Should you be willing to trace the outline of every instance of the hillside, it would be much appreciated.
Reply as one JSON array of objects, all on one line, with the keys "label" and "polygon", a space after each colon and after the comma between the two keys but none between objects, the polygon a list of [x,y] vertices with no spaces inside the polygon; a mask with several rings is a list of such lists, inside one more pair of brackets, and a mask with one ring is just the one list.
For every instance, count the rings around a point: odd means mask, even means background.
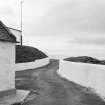
[{"label": "hillside", "polygon": [[38,59],[46,58],[48,56],[45,54],[41,51],[36,48],[28,46],[23,46],[17,45],[16,48],[16,63],[30,62],[34,61]]},{"label": "hillside", "polygon": [[85,63],[98,64],[105,65],[105,60],[100,60],[92,57],[86,56],[80,56],[76,57],[71,57],[63,59],[66,61],[77,62]]}]

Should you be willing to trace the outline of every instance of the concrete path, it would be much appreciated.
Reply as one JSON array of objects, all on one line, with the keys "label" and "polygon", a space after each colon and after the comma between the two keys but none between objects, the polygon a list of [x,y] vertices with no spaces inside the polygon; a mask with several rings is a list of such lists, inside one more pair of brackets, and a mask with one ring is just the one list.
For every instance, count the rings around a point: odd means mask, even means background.
[{"label": "concrete path", "polygon": [[[63,78],[59,75],[58,76],[57,71],[59,68],[59,61],[57,60],[51,60],[49,65],[46,66],[41,68],[30,70],[16,72],[16,87],[19,89],[33,90],[37,91],[36,93],[36,97],[34,98],[30,101],[24,103],[24,105],[105,105],[105,102],[100,99],[97,95],[92,93],[89,89],[86,88],[76,84]],[[31,94],[30,95],[31,97]]]}]

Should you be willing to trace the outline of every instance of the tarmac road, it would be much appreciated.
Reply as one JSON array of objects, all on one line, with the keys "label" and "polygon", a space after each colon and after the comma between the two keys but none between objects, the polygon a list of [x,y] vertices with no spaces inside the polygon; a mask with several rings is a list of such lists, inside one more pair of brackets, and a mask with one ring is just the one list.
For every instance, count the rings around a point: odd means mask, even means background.
[{"label": "tarmac road", "polygon": [[30,70],[20,71],[16,72],[16,88],[20,89],[31,90],[33,90],[32,89],[36,91],[36,94],[33,93],[31,94],[30,95],[32,99],[27,102],[24,103],[24,105],[105,105],[105,102],[102,100],[95,94],[88,89],[72,82],[68,80],[63,78],[59,75],[58,76],[57,71],[59,68],[59,61],[57,60],[51,60],[49,65],[46,66],[41,68]]}]

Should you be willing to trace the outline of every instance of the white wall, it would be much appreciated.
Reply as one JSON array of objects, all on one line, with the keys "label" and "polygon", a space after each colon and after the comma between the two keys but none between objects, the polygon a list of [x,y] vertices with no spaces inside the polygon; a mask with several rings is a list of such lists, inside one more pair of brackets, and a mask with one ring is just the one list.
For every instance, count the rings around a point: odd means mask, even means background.
[{"label": "white wall", "polygon": [[21,31],[20,30],[16,30],[11,28],[8,29],[15,35],[17,43],[18,42],[20,42],[16,44],[20,45],[21,43]]},{"label": "white wall", "polygon": [[15,73],[12,67],[12,64],[16,63],[15,62],[15,44],[13,43],[0,41],[0,91],[7,90],[14,88],[15,88]]},{"label": "white wall", "polygon": [[72,62],[60,60],[60,67],[58,73],[59,74],[63,77],[64,77],[81,85],[88,87],[94,88],[96,91],[96,92],[100,94],[100,95],[105,97],[105,82],[104,84],[105,78],[105,65],[100,65],[92,64],[82,63]]},{"label": "white wall", "polygon": [[44,59],[35,60],[34,62],[22,63],[16,63],[14,66],[15,71],[19,71],[24,70],[33,69],[44,66],[48,64],[49,64],[50,60],[49,62],[49,58],[42,58]]}]

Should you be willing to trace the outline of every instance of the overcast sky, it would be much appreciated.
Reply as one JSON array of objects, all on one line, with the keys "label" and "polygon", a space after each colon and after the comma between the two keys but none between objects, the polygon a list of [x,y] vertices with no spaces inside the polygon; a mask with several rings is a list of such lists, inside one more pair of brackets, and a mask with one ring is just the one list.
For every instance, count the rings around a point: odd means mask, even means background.
[{"label": "overcast sky", "polygon": [[[56,48],[57,49],[62,48],[69,47],[70,44],[93,45],[91,46],[96,45],[96,46],[101,45],[105,45],[105,0],[24,0],[23,7],[23,29],[24,43],[27,44],[34,46],[40,47],[44,49],[52,49]],[[1,19],[7,26],[20,29],[20,0],[0,0],[0,17]]]}]

